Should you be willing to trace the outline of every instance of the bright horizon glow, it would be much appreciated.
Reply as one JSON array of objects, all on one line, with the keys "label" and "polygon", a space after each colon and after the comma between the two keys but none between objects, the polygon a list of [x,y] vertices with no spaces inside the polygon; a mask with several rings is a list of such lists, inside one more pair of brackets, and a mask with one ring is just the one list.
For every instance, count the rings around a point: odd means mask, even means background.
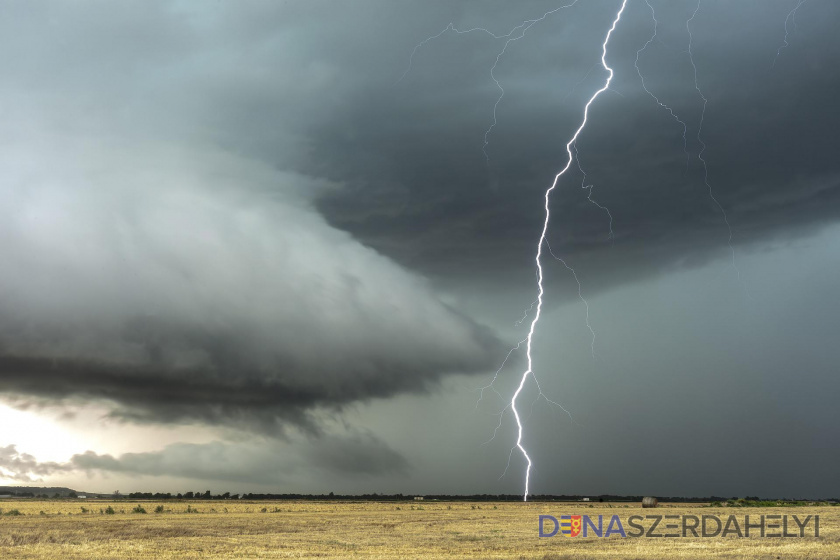
[{"label": "bright horizon glow", "polygon": [[[58,421],[34,409],[30,410],[24,410],[16,409],[4,404],[0,404],[0,424],[7,427],[14,426],[15,433],[13,441],[0,441],[0,448],[14,443],[18,452],[33,455],[40,461],[65,461],[75,454],[86,448],[88,442],[75,431]],[[20,484],[20,481],[4,478],[0,470],[0,481]]]}]

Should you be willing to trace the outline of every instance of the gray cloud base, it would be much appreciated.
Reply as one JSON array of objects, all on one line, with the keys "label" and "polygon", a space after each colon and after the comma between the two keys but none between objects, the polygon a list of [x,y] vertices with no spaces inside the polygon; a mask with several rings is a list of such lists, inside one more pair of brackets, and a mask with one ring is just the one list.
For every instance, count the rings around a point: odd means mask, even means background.
[{"label": "gray cloud base", "polygon": [[235,443],[222,441],[198,444],[178,443],[169,445],[158,451],[137,453],[126,453],[116,456],[89,451],[72,456],[68,462],[42,462],[10,445],[0,448],[0,470],[4,477],[25,483],[38,481],[45,477],[61,474],[84,473],[89,475],[102,474],[126,474],[142,476],[183,478],[221,483],[245,483],[249,485],[283,485],[293,480],[313,476],[339,476],[362,479],[409,471],[409,465],[403,457],[369,432],[355,432],[325,435],[319,438],[280,442],[276,440],[246,440]]},{"label": "gray cloud base", "polygon": [[482,371],[492,365],[497,344],[490,332],[442,303],[422,280],[326,224],[305,202],[292,195],[307,179],[277,173],[215,153],[160,153],[137,145],[125,152],[101,146],[81,150],[60,139],[10,155],[0,162],[7,175],[0,231],[6,264],[0,277],[0,387],[4,392],[50,398],[97,398],[117,403],[116,414],[142,421],[249,421],[269,431],[278,429],[276,419],[308,424],[307,410],[430,388],[444,374]]}]

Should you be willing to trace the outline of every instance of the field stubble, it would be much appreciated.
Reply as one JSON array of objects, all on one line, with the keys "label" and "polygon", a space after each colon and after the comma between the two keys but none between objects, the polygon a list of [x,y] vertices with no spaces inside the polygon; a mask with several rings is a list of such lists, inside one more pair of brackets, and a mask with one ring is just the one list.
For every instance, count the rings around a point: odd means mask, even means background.
[{"label": "field stubble", "polygon": [[[636,504],[526,503],[462,503],[432,502],[414,503],[194,501],[147,502],[5,500],[0,503],[0,559],[77,559],[304,558],[344,559],[354,557],[374,559],[407,558],[441,559],[458,558],[552,560],[594,558],[701,558],[759,559],[840,558],[840,507],[714,508],[692,505],[673,505],[645,511]],[[821,537],[789,538],[629,538],[566,537],[538,538],[539,514],[609,516],[618,514],[624,523],[630,515],[648,514],[749,515],[753,519],[761,514],[820,515]],[[139,504],[148,514],[132,513]],[[15,509],[22,515],[5,515]],[[155,513],[157,506],[163,506],[163,512]],[[115,513],[105,513],[110,506]]]}]

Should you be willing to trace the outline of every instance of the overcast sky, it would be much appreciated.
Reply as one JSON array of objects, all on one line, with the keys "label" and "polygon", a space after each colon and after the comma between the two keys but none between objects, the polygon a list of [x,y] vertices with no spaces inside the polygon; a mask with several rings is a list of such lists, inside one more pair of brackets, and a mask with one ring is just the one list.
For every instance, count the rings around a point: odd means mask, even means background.
[{"label": "overcast sky", "polygon": [[[544,192],[567,162],[566,145],[583,119],[583,106],[606,81],[600,50],[621,0],[537,1],[139,1],[68,3],[0,0],[0,108],[4,132],[0,140],[0,483],[64,485],[90,491],[522,493],[524,468],[508,403],[526,365],[522,347],[506,356],[527,334],[537,290],[534,257],[544,217]],[[615,78],[592,105],[572,163],[550,197],[551,220],[543,256],[545,298],[531,353],[543,397],[531,377],[519,398],[535,493],[837,497],[840,427],[837,336],[840,331],[840,170],[837,154],[840,5],[830,0],[797,1],[629,1],[610,39],[606,60]]]}]

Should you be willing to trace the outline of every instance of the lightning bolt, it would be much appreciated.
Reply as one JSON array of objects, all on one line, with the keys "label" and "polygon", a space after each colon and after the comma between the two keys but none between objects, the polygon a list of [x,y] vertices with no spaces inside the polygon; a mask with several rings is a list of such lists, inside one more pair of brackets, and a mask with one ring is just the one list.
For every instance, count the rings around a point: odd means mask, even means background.
[{"label": "lightning bolt", "polygon": [[395,85],[400,83],[410,72],[413,66],[413,61],[418,50],[431,41],[440,37],[448,31],[452,31],[457,34],[467,34],[475,32],[481,32],[490,36],[494,39],[508,38],[525,24],[524,23],[514,28],[506,34],[502,35],[498,35],[485,28],[478,27],[464,30],[457,29],[451,21],[445,28],[438,33],[428,37],[415,45],[409,58],[409,62],[404,72],[401,76],[395,83]]},{"label": "lightning bolt", "polygon": [[696,138],[700,146],[697,158],[702,164],[704,175],[704,183],[708,190],[709,197],[719,209],[728,230],[728,244],[731,254],[731,264],[736,273],[738,280],[742,285],[747,297],[751,297],[747,285],[743,282],[740,269],[737,265],[735,249],[732,243],[733,234],[731,225],[726,212],[724,208],[715,196],[710,183],[707,162],[703,156],[707,147],[701,136],[708,100],[701,91],[698,80],[697,69],[693,56],[692,47],[693,37],[690,25],[699,11],[701,6],[701,0],[698,0],[697,5],[692,15],[686,22],[686,27],[689,37],[687,53],[693,69],[694,77],[694,85],[696,90],[703,102]]},{"label": "lightning bolt", "polygon": [[686,169],[688,166],[690,157],[687,146],[687,124],[682,120],[679,117],[672,108],[664,103],[648,89],[641,71],[639,67],[639,60],[641,55],[653,41],[657,40],[658,22],[656,18],[654,9],[648,0],[644,0],[650,10],[654,24],[654,28],[653,33],[646,43],[636,52],[635,67],[640,78],[643,89],[650,95],[659,106],[667,110],[674,119],[682,126],[683,130],[682,136],[684,141],[684,151],[686,158]]},{"label": "lightning bolt", "polygon": [[[516,322],[517,326],[526,320],[530,312],[534,310],[527,337],[511,349],[488,385],[481,387],[476,409],[484,398],[485,391],[490,390],[504,400],[494,385],[513,353],[525,345],[527,368],[522,373],[517,387],[507,405],[498,413],[499,421],[489,441],[493,440],[502,424],[505,413],[510,409],[513,413],[517,427],[516,444],[511,448],[503,476],[507,473],[514,451],[518,449],[527,463],[523,498],[526,502],[530,492],[530,478],[533,462],[523,444],[524,423],[517,408],[518,399],[530,377],[538,390],[538,396],[531,405],[531,414],[538,400],[544,399],[569,414],[561,405],[545,396],[534,372],[532,356],[533,337],[541,316],[544,293],[543,247],[572,274],[578,286],[578,297],[586,308],[586,325],[592,336],[591,349],[594,358],[595,333],[590,323],[588,301],[583,297],[581,285],[575,270],[553,251],[547,239],[547,233],[550,221],[550,196],[574,160],[582,176],[581,188],[588,191],[587,200],[606,213],[609,219],[609,237],[613,238],[613,217],[609,209],[592,198],[594,185],[587,185],[587,176],[578,154],[577,141],[587,124],[590,107],[601,94],[609,89],[615,72],[606,62],[608,45],[626,7],[627,0],[623,0],[602,43],[600,65],[608,74],[604,85],[591,96],[583,108],[583,119],[566,145],[567,161],[544,194],[544,219],[535,257],[538,296],[521,319]],[[498,125],[497,112],[506,92],[496,76],[496,71],[510,44],[523,38],[532,27],[552,14],[575,5],[578,0],[569,3],[548,11],[538,18],[525,20],[504,34],[496,34],[485,28],[477,27],[462,30],[449,23],[444,29],[416,44],[410,55],[407,68],[397,82],[401,82],[411,70],[415,56],[424,45],[450,31],[458,34],[483,33],[495,40],[504,39],[504,43],[498,52],[490,69],[490,76],[499,92],[493,105],[492,122],[484,133],[482,149],[489,165],[488,145],[493,129]],[[694,87],[703,103],[695,139],[700,147],[697,156],[703,168],[703,180],[711,200],[720,212],[726,225],[732,266],[749,297],[749,292],[737,265],[735,248],[732,243],[733,233],[726,211],[715,195],[709,179],[708,163],[704,156],[707,146],[703,140],[702,133],[708,101],[700,88],[697,69],[692,52],[693,40],[691,26],[701,8],[701,0],[698,0],[692,15],[685,22],[688,38],[687,54],[693,70]],[[644,0],[651,13],[654,25],[652,35],[636,53],[634,64],[645,92],[682,127],[683,148],[688,169],[690,158],[687,142],[688,127],[673,108],[657,97],[648,87],[639,65],[642,55],[653,42],[658,40],[658,22],[654,9],[649,0]],[[776,56],[788,45],[788,24],[791,20],[795,26],[796,11],[808,0],[798,0],[797,5],[789,12],[785,22],[785,39]],[[595,64],[580,83],[599,65]],[[580,84],[578,82],[566,97]]]},{"label": "lightning bolt", "polygon": [[[572,416],[564,407],[544,394],[537,378],[532,371],[531,358],[531,340],[539,318],[543,292],[540,262],[542,241],[548,243],[545,238],[548,222],[548,197],[559,179],[568,169],[572,160],[571,146],[577,151],[576,140],[585,125],[589,107],[596,97],[608,89],[613,76],[612,69],[605,64],[606,45],[626,5],[624,1],[602,47],[601,66],[609,72],[609,77],[604,87],[591,97],[584,110],[584,121],[567,146],[569,161],[564,169],[556,176],[554,184],[546,193],[546,218],[537,255],[539,295],[515,325],[521,325],[536,304],[537,312],[531,324],[528,337],[510,350],[489,384],[479,388],[479,396],[476,403],[476,409],[484,399],[485,391],[490,390],[503,400],[501,394],[495,389],[495,383],[511,356],[523,344],[527,344],[528,371],[524,373],[520,384],[511,401],[497,414],[499,419],[492,436],[485,444],[493,440],[501,426],[507,409],[513,410],[518,429],[516,445],[512,447],[502,477],[507,473],[514,450],[519,447],[528,462],[524,499],[527,500],[531,461],[521,444],[523,424],[515,407],[516,400],[530,374],[538,390],[538,395],[531,406],[531,414],[536,403],[542,399],[564,411],[574,423]],[[411,71],[416,54],[423,46],[450,31],[460,35],[477,32],[485,34],[495,39],[506,39],[497,55],[490,69],[490,76],[499,92],[493,107],[492,120],[484,135],[482,148],[487,164],[490,159],[487,150],[491,133],[498,123],[497,110],[505,95],[505,90],[497,78],[495,72],[510,44],[523,38],[533,26],[555,13],[575,5],[578,0],[569,3],[548,11],[538,18],[526,20],[504,34],[496,34],[485,28],[478,27],[462,30],[450,23],[442,30],[416,44],[411,53],[407,67],[396,83],[400,83]],[[591,351],[595,356],[595,332],[590,323],[589,304],[583,296],[581,284],[575,270],[547,246],[552,256],[571,272],[578,287],[578,297],[585,306],[586,316],[586,325],[592,336]],[[583,176],[582,188],[588,189],[588,201],[604,211],[609,219],[610,239],[613,235],[612,226],[613,219],[609,209],[592,199],[592,185],[585,185],[586,175],[578,160],[578,166]],[[594,65],[583,78],[582,83],[598,65]],[[578,82],[566,97],[580,84]]]},{"label": "lightning bolt", "polygon": [[[502,397],[495,388],[494,384],[512,354],[521,347],[521,345],[527,341],[523,339],[517,343],[517,345],[510,350],[500,366],[496,371],[490,383],[480,388],[479,389],[479,397],[476,403],[476,410],[484,397],[484,392],[489,389],[493,391],[501,400]],[[504,410],[499,414],[503,414]],[[495,430],[494,432],[494,438],[495,436]],[[500,423],[501,425],[501,418]]]},{"label": "lightning bolt", "polygon": [[523,21],[505,34],[496,34],[485,28],[477,27],[464,30],[457,29],[451,22],[440,32],[427,38],[415,45],[410,56],[408,65],[401,77],[396,81],[397,85],[408,75],[412,67],[414,58],[419,49],[431,41],[440,37],[448,31],[461,35],[476,32],[484,33],[495,40],[506,39],[502,48],[498,53],[490,70],[490,76],[499,92],[493,107],[493,121],[485,132],[482,150],[489,165],[489,156],[487,149],[491,132],[498,125],[497,110],[505,94],[505,90],[494,74],[496,69],[510,43],[522,39],[531,27],[544,20],[549,16],[564,9],[574,6],[579,0],[574,0],[569,3],[548,11],[538,18]]},{"label": "lightning bolt", "polygon": [[788,29],[788,24],[791,20],[795,30],[796,28],[796,11],[808,0],[798,0],[798,2],[794,8],[788,13],[784,23],[784,35],[783,44],[778,49],[775,57],[770,68],[774,68],[782,50],[789,46],[788,39],[789,32]]},{"label": "lightning bolt", "polygon": [[519,326],[524,322],[528,315],[536,304],[537,302],[535,299],[531,304],[526,310],[521,318],[514,322],[514,326],[518,327]]},{"label": "lightning bolt", "polygon": [[[529,29],[538,22],[543,21],[546,17],[563,9],[568,8],[576,4],[578,0],[575,0],[569,4],[561,6],[542,15],[541,17],[523,22],[519,27],[521,31],[518,36],[507,39],[502,49],[498,54],[490,71],[490,75],[496,86],[500,91],[493,108],[493,122],[486,131],[484,137],[484,143],[482,149],[487,162],[489,163],[489,155],[486,148],[489,144],[489,137],[493,129],[497,124],[497,109],[504,96],[505,92],[502,86],[495,76],[495,70],[500,60],[505,53],[508,45],[512,42],[523,38]],[[513,30],[509,35],[513,35]]]},{"label": "lightning bolt", "polygon": [[[731,255],[731,264],[748,298],[751,297],[748,287],[742,279],[740,270],[737,265],[735,249],[732,243],[733,233],[727,214],[724,208],[715,196],[709,180],[707,161],[703,156],[707,147],[702,138],[702,130],[708,101],[699,86],[696,64],[693,57],[692,44],[693,38],[690,26],[700,9],[701,0],[698,0],[697,5],[692,15],[686,22],[686,28],[689,37],[687,53],[693,70],[695,88],[703,103],[696,136],[700,149],[697,156],[703,167],[704,179],[704,184],[708,190],[710,198],[720,211],[728,231],[728,245]],[[653,33],[647,41],[636,53],[635,66],[643,88],[654,100],[659,106],[666,110],[683,127],[684,152],[686,156],[686,169],[688,166],[690,156],[687,148],[687,125],[672,108],[663,102],[653,93],[649,90],[639,66],[640,56],[653,41],[657,40],[658,22],[654,9],[648,0],[644,0],[650,10],[654,25]],[[791,12],[793,13],[806,0],[800,0],[799,5]]]},{"label": "lightning bolt", "polygon": [[533,375],[532,348],[533,336],[541,315],[544,291],[543,282],[543,270],[541,261],[543,245],[547,243],[546,236],[550,220],[550,208],[549,204],[551,192],[555,189],[560,179],[571,166],[573,159],[572,147],[585,127],[587,122],[589,108],[598,96],[608,89],[614,74],[612,69],[606,64],[607,48],[611,36],[617,25],[626,6],[627,0],[622,0],[621,5],[609,30],[602,44],[601,64],[608,74],[605,84],[591,96],[584,108],[582,122],[572,137],[566,145],[566,150],[568,157],[566,165],[556,175],[552,184],[546,191],[544,197],[545,216],[541,233],[537,246],[535,261],[538,273],[537,285],[538,289],[537,303],[534,317],[531,323],[526,342],[527,369],[523,372],[519,384],[510,401],[510,407],[514,415],[517,426],[517,437],[515,446],[521,452],[527,463],[523,501],[527,501],[530,485],[530,474],[533,463],[522,443],[523,433],[523,425],[516,404],[517,400],[530,376],[537,380]]},{"label": "lightning bolt", "polygon": [[589,307],[588,301],[582,296],[582,287],[575,270],[565,262],[565,260],[555,254],[552,249],[547,239],[545,239],[545,243],[551,256],[562,264],[566,269],[572,273],[578,288],[578,297],[584,305],[586,313],[585,318],[585,323],[591,334],[591,351],[593,359],[595,358],[595,348],[596,334],[590,323]]},{"label": "lightning bolt", "polygon": [[[588,190],[587,200],[594,205],[605,212],[609,219],[609,233],[608,238],[612,240],[614,236],[613,227],[613,217],[609,209],[591,198],[594,184],[586,185],[587,175],[582,166],[577,147],[577,143],[574,144],[575,156],[575,160],[582,175],[581,188]],[[587,318],[588,316],[588,303],[587,306]],[[579,285],[579,296],[580,294],[580,283]],[[581,296],[579,298],[585,302]],[[563,262],[564,266],[567,263]],[[576,275],[575,278],[577,280]]]},{"label": "lightning bolt", "polygon": [[[521,346],[527,342],[527,339],[522,339],[508,353],[500,366],[496,371],[492,379],[488,384],[477,389],[479,396],[475,406],[476,410],[484,399],[484,395],[485,391],[489,390],[496,394],[500,400],[505,400],[495,387],[495,383],[499,375],[504,368],[513,353],[521,348]],[[557,407],[569,416],[570,422],[575,423],[570,412],[559,403],[549,398],[543,393],[540,385],[535,375],[534,380],[537,386],[538,394],[531,406],[532,413],[535,404],[541,399]],[[481,445],[485,445],[493,441],[502,425],[504,415],[510,407],[510,402],[499,412],[493,415],[498,417],[498,422],[491,437]],[[587,321],[588,326],[588,303],[581,297],[582,301],[586,304]],[[590,327],[593,337],[593,356],[594,354],[594,338],[595,334]],[[502,478],[508,469],[510,457],[509,456],[508,465],[502,475]],[[580,284],[578,281],[579,291],[580,296]],[[566,267],[574,273],[573,269]]]},{"label": "lightning bolt", "polygon": [[[505,400],[494,385],[512,355],[524,345],[527,364],[508,403],[497,415],[500,419],[489,441],[494,439],[508,410],[512,411],[517,425],[516,444],[511,448],[503,476],[507,473],[514,451],[519,450],[527,464],[525,473],[523,501],[527,501],[530,491],[530,478],[533,462],[523,444],[524,427],[531,415],[537,402],[542,398],[572,416],[561,405],[545,396],[535,375],[532,356],[533,339],[541,316],[544,293],[543,247],[572,274],[578,286],[578,296],[586,308],[586,325],[592,335],[591,349],[594,357],[595,333],[590,324],[588,303],[583,296],[581,285],[575,270],[553,251],[547,238],[550,221],[550,195],[575,161],[582,176],[581,188],[588,191],[587,200],[606,213],[609,219],[609,237],[613,238],[613,217],[609,209],[592,198],[594,185],[587,184],[587,176],[579,157],[577,141],[586,126],[591,106],[602,93],[609,89],[615,73],[606,61],[609,42],[620,21],[628,0],[623,0],[601,45],[600,65],[608,74],[604,85],[592,94],[584,106],[582,121],[566,145],[567,161],[544,194],[544,220],[535,255],[537,286],[537,298],[514,325],[519,326],[534,311],[526,338],[520,341],[511,349],[488,385],[481,387],[476,409],[481,404],[487,390],[493,391],[501,400]],[[487,149],[492,131],[498,125],[497,110],[505,95],[505,90],[496,76],[496,71],[510,44],[523,38],[533,26],[555,13],[575,5],[579,0],[574,0],[569,3],[548,11],[538,18],[525,20],[504,34],[497,34],[481,27],[460,30],[450,23],[442,30],[416,44],[411,53],[407,67],[397,83],[401,82],[411,71],[415,55],[425,45],[451,31],[456,34],[483,33],[495,40],[504,40],[503,46],[497,53],[489,74],[499,93],[493,106],[492,122],[484,133],[482,150],[489,164],[489,156]],[[703,181],[711,200],[720,212],[728,232],[728,245],[731,255],[731,264],[748,297],[750,295],[737,264],[732,227],[725,209],[715,195],[709,179],[708,163],[704,156],[707,146],[702,137],[703,127],[708,101],[699,85],[698,72],[693,55],[693,36],[691,26],[701,8],[701,0],[697,0],[697,5],[685,24],[688,35],[687,53],[693,72],[694,87],[703,103],[695,137],[699,146],[697,157],[703,168]],[[664,102],[648,88],[640,66],[640,59],[648,47],[658,39],[658,22],[654,9],[649,0],[644,0],[651,13],[654,32],[641,48],[637,50],[634,64],[645,92],[682,127],[683,147],[688,168],[690,157],[687,141],[688,127],[673,108]],[[517,407],[518,400],[530,378],[536,386],[539,393],[530,408],[531,412],[523,422]],[[808,0],[797,0],[797,4],[787,15],[784,26],[785,32],[783,44],[778,48],[773,66],[783,50],[788,46],[789,22],[796,26],[796,11]],[[581,81],[573,86],[567,97],[599,66],[595,64]]]}]

